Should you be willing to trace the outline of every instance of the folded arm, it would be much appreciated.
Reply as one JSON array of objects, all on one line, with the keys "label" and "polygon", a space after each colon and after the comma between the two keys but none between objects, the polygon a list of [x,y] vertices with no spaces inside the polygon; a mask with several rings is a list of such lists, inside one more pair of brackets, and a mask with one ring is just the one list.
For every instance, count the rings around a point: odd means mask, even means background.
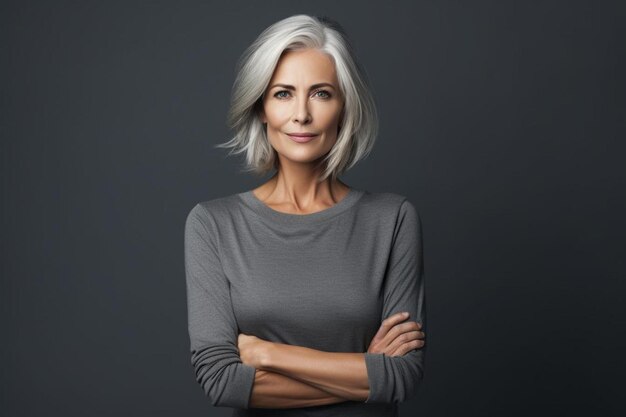
[{"label": "folded arm", "polygon": [[299,346],[277,343],[271,343],[268,347],[268,351],[259,369],[282,374],[316,387],[344,400],[365,401],[369,393],[369,385],[364,353],[342,353],[328,352]]},{"label": "folded arm", "polygon": [[342,402],[347,400],[326,391],[282,374],[264,370],[257,369],[254,382],[250,403],[250,408],[295,408],[317,406]]},{"label": "folded arm", "polygon": [[[259,370],[242,362],[237,351],[237,325],[232,313],[228,283],[221,268],[217,248],[214,242],[215,224],[203,207],[197,205],[188,216],[185,231],[185,260],[187,283],[189,330],[192,363],[198,381],[213,405],[244,408],[249,408],[251,402],[260,408],[264,403],[269,407],[280,408],[279,402],[306,406],[294,401],[328,403],[352,400],[370,403],[403,401],[414,395],[423,375],[425,348],[411,351],[402,356],[393,357],[375,353],[337,353],[320,351],[303,347],[278,344],[263,369]],[[406,311],[425,328],[426,320],[420,224],[415,208],[407,200],[400,208],[397,228],[384,287],[383,319],[401,311]],[[272,381],[281,382],[294,391],[282,394],[272,387]],[[285,379],[270,372],[291,378],[296,381]],[[267,395],[282,399],[274,402]]]}]

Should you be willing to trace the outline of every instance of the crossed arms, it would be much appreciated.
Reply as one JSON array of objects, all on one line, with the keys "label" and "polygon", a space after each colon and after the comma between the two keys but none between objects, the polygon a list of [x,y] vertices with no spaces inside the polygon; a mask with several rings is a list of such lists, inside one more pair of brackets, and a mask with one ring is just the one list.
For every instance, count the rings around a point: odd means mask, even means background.
[{"label": "crossed arms", "polygon": [[[238,328],[230,302],[229,284],[221,267],[218,248],[214,238],[217,233],[217,226],[205,208],[198,203],[188,215],[185,228],[185,257],[191,361],[198,381],[213,405],[240,408],[284,408],[329,404],[350,400],[371,403],[395,403],[404,401],[414,395],[423,376],[425,349],[413,349],[400,356],[390,356],[383,353],[345,353],[325,352],[304,347],[272,343],[259,367],[252,366],[241,359],[237,348]],[[405,200],[399,210],[383,291],[384,302],[382,315],[385,319],[401,311],[408,311],[413,318],[422,324],[426,321],[420,220],[412,204]]]},{"label": "crossed arms", "polygon": [[268,354],[264,357],[256,371],[249,407],[258,408],[286,408],[316,406],[341,402],[348,400],[366,401],[369,391],[367,372],[363,353],[335,353],[284,344],[272,343],[267,350]]}]

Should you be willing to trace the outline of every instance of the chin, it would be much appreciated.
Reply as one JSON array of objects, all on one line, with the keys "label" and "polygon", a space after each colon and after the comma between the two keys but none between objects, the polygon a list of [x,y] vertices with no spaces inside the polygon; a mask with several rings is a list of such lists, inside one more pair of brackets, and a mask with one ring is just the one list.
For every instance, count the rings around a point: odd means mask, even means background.
[{"label": "chin", "polygon": [[315,161],[324,156],[324,154],[320,154],[316,153],[314,154],[310,154],[302,155],[304,154],[292,155],[283,155],[285,158],[293,162],[302,163],[310,163]]}]

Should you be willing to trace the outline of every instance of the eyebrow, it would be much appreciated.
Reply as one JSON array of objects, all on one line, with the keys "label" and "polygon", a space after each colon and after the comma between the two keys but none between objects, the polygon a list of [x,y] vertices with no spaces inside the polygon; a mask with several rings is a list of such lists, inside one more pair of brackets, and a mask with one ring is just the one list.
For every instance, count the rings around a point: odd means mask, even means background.
[{"label": "eyebrow", "polygon": [[[320,87],[327,86],[331,87],[331,88],[335,89],[335,86],[329,83],[325,82],[321,83],[317,83],[310,86],[309,90],[312,90]],[[295,87],[291,85],[279,83],[271,86],[270,89],[272,89],[276,87],[280,87],[285,88],[291,90],[295,90]]]}]

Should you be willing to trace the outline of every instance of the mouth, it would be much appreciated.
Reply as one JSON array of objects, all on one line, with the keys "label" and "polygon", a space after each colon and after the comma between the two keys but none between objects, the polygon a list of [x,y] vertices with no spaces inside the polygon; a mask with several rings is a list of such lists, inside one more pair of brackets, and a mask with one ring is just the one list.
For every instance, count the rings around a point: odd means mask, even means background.
[{"label": "mouth", "polygon": [[305,143],[310,141],[318,137],[319,135],[314,134],[310,134],[306,133],[308,134],[286,134],[294,141],[300,143]]}]

